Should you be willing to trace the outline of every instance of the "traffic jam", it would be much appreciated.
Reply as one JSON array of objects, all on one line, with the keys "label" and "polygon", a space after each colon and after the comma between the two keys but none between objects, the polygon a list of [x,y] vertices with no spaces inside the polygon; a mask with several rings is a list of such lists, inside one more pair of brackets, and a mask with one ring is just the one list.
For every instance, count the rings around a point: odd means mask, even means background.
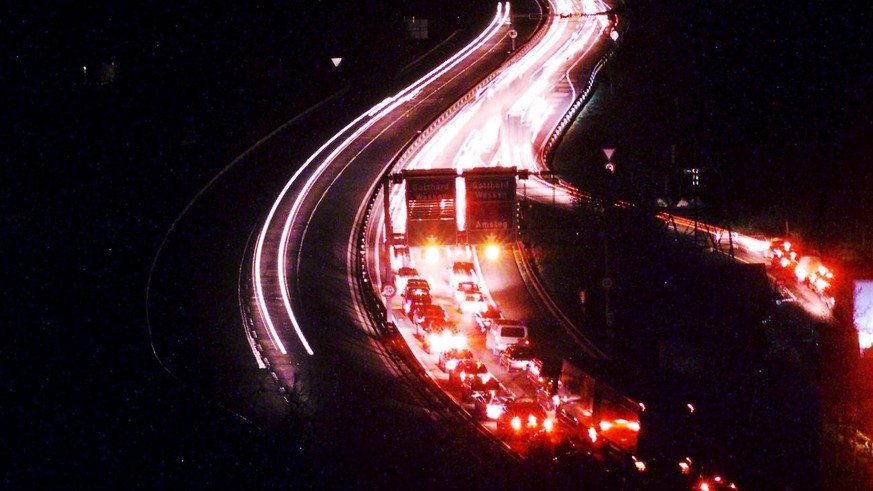
[{"label": "traffic jam", "polygon": [[[836,304],[834,285],[836,280],[834,268],[821,257],[798,243],[794,239],[755,237],[735,232],[711,225],[705,224],[706,233],[714,245],[730,241],[737,246],[737,258],[743,262],[764,263],[767,269],[777,296],[777,304],[790,303],[797,303],[813,315],[822,318],[829,318]],[[676,227],[689,231],[698,229],[697,222],[687,218],[660,213],[656,217]]]},{"label": "traffic jam", "polygon": [[819,257],[802,254],[795,243],[787,240],[774,239],[765,255],[769,262],[771,273],[774,277],[777,290],[780,295],[780,302],[793,302],[797,300],[796,295],[786,286],[795,282],[806,287],[820,298],[820,299],[829,309],[833,309],[836,302],[831,289],[835,279],[833,270],[822,263]]},{"label": "traffic jam", "polygon": [[[523,319],[505,318],[489,294],[479,272],[477,256],[470,247],[410,247],[402,245],[392,247],[390,257],[397,295],[386,298],[394,323],[416,357],[428,373],[454,401],[514,453],[531,464],[556,469],[569,465],[612,476],[624,485],[644,485],[649,477],[663,483],[663,471],[656,478],[648,467],[654,462],[638,454],[638,443],[642,432],[641,417],[646,408],[645,404],[631,400],[597,379],[572,360],[541,358],[530,337],[532,327]],[[680,489],[738,489],[735,484],[695,464],[692,458],[683,456],[670,464],[671,478]]]}]

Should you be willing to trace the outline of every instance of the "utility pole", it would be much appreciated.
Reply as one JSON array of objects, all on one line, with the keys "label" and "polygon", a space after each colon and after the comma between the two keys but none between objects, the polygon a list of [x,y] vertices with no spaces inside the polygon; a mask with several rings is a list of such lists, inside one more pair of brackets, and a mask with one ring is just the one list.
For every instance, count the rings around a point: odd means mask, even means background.
[{"label": "utility pole", "polygon": [[610,338],[614,337],[613,326],[613,314],[610,308],[610,290],[613,285],[613,281],[610,276],[609,265],[609,257],[608,234],[605,226],[604,229],[603,239],[604,247],[604,277],[601,283],[601,285],[604,290],[605,320],[607,331],[607,336]]},{"label": "utility pole", "polygon": [[610,275],[609,264],[609,245],[608,236],[610,215],[612,214],[613,205],[616,201],[615,190],[615,177],[616,165],[611,161],[616,148],[603,148],[602,150],[607,160],[604,169],[608,174],[608,187],[607,205],[602,212],[604,215],[603,237],[604,253],[604,276],[601,282],[601,286],[604,290],[604,300],[606,332],[609,339],[613,338],[615,334],[613,330],[613,314],[610,308],[610,290],[613,285],[613,281]]}]

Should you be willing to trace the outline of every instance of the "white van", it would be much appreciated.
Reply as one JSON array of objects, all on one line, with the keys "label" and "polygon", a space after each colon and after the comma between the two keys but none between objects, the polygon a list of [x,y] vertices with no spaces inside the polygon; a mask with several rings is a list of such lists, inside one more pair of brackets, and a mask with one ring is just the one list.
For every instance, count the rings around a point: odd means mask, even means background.
[{"label": "white van", "polygon": [[498,354],[511,344],[528,344],[528,329],[522,321],[505,319],[494,319],[491,324],[486,334],[486,348],[491,350],[495,355]]}]

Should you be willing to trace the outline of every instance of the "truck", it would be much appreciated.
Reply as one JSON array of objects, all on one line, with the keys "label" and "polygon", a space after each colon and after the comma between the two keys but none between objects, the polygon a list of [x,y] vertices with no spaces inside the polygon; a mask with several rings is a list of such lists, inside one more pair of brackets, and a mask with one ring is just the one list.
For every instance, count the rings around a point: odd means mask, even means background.
[{"label": "truck", "polygon": [[640,422],[641,405],[581,368],[571,360],[563,360],[557,387],[557,402],[556,415],[583,439],[588,438],[594,444],[606,451],[611,451],[631,456],[637,452],[638,438],[641,429]]}]

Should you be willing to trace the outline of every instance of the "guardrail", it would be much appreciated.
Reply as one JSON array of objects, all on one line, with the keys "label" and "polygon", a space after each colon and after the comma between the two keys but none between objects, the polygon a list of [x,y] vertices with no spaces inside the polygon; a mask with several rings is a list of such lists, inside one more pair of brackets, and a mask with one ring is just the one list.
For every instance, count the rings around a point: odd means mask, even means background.
[{"label": "guardrail", "polygon": [[617,40],[613,41],[607,36],[604,42],[611,42],[612,45],[594,67],[586,82],[585,87],[579,94],[576,100],[568,109],[558,124],[555,128],[541,151],[540,156],[541,161],[551,169],[552,166],[549,164],[554,156],[554,152],[558,144],[565,134],[566,130],[584,106],[592,94],[592,90],[597,76],[600,72],[607,64],[622,41],[627,28],[626,22],[622,23],[623,28]]},{"label": "guardrail", "polygon": [[593,358],[608,359],[607,355],[594,344],[573,322],[552,299],[544,285],[540,282],[538,267],[530,262],[524,244],[516,242],[514,249],[516,262],[523,276],[525,282],[533,291],[534,296],[540,300],[545,308],[552,314],[569,336]]},{"label": "guardrail", "polygon": [[247,242],[244,256],[245,260],[240,265],[240,270],[238,286],[238,294],[240,301],[240,314],[243,321],[247,339],[254,349],[259,367],[267,371],[274,382],[277,391],[289,406],[301,413],[303,412],[303,406],[299,404],[299,398],[294,396],[297,388],[293,385],[289,386],[285,385],[266,353],[262,340],[258,333],[251,300],[255,296],[252,287],[253,283],[250,276],[242,272],[252,270],[251,261],[254,256],[251,252],[251,237],[255,234],[253,230]]}]

